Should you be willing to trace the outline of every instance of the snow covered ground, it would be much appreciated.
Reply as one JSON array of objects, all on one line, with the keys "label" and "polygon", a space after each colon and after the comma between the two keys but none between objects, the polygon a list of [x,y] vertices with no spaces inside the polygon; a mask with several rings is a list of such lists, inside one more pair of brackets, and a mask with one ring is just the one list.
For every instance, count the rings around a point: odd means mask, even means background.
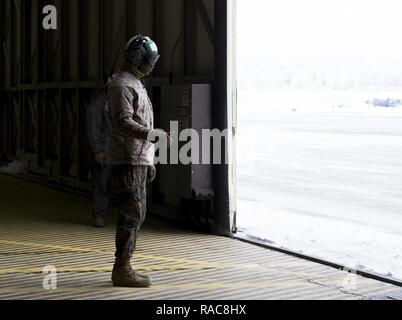
[{"label": "snow covered ground", "polygon": [[362,92],[323,92],[314,94],[297,91],[292,92],[284,90],[273,93],[239,92],[238,129],[238,183],[238,226],[241,231],[256,238],[271,242],[275,245],[332,261],[402,279],[402,107],[382,108],[371,105],[368,100],[386,98],[401,99],[401,91],[372,93]]}]

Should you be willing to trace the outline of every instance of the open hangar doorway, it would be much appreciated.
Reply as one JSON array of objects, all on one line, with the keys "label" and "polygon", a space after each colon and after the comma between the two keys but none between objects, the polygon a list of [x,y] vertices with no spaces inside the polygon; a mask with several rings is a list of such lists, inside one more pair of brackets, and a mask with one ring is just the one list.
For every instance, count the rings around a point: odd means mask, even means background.
[{"label": "open hangar doorway", "polygon": [[402,86],[402,47],[397,40],[402,23],[398,15],[401,8],[398,1],[291,1],[254,1],[238,1],[233,26],[233,58],[234,83],[231,97],[238,97],[232,103],[236,150],[231,150],[235,162],[232,186],[236,193],[231,202],[231,208],[236,214],[236,236],[253,242],[339,267],[344,267],[400,282],[402,278],[401,260],[402,226],[402,164],[401,160]]}]

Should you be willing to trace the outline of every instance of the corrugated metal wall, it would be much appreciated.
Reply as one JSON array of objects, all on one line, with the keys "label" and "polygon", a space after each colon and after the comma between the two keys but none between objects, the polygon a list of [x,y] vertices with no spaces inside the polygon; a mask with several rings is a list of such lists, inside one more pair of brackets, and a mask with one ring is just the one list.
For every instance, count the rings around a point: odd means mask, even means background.
[{"label": "corrugated metal wall", "polygon": [[[212,83],[214,79],[215,52],[214,47],[214,0],[18,0],[0,0],[1,37],[0,60],[1,75],[0,80],[0,157],[9,160],[19,159],[29,161],[30,172],[45,180],[80,189],[90,189],[90,164],[87,152],[87,140],[85,136],[85,108],[99,92],[107,76],[117,71],[123,61],[123,48],[126,41],[132,36],[139,33],[150,35],[158,43],[162,57],[153,77],[147,82],[157,113],[159,105],[160,86],[169,83]],[[43,6],[55,5],[58,10],[58,30],[47,31],[42,28]]]}]

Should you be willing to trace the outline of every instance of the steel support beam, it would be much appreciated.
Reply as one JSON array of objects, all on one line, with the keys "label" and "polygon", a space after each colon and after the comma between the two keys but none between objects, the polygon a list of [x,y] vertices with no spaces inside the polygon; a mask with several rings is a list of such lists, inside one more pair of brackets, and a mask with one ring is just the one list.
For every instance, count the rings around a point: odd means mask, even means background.
[{"label": "steel support beam", "polygon": [[207,11],[204,4],[202,0],[195,0],[195,8],[198,13],[205,28],[210,41],[213,47],[215,48],[215,38],[214,29],[210,20],[208,16]]},{"label": "steel support beam", "polygon": [[197,20],[196,9],[194,0],[184,0],[184,62],[184,75],[187,76],[195,75],[197,67],[197,36],[196,38],[197,30]]},{"label": "steel support beam", "polygon": [[[215,40],[216,44],[215,57],[215,68],[216,72],[215,81],[213,118],[214,120],[213,127],[223,131],[228,128],[228,97],[227,93],[228,89],[228,78],[227,80],[228,64],[227,48],[228,38],[228,4],[226,0],[224,1],[215,1]],[[215,193],[214,206],[214,216],[215,228],[214,233],[222,235],[226,235],[230,234],[230,214],[229,191],[229,169],[227,164],[214,165],[214,189]],[[226,154],[226,146],[222,145],[221,150],[221,154]]]}]

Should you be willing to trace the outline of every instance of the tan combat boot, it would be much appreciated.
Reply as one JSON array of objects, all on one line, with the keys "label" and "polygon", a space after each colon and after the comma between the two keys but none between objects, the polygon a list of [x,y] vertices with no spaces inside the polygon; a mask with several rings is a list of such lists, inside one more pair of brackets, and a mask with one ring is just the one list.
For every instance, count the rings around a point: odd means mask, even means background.
[{"label": "tan combat boot", "polygon": [[152,282],[150,277],[146,275],[142,275],[134,271],[131,266],[130,263],[126,261],[125,263],[115,263],[112,274],[112,282],[115,287],[143,287],[143,288],[152,286]]}]

